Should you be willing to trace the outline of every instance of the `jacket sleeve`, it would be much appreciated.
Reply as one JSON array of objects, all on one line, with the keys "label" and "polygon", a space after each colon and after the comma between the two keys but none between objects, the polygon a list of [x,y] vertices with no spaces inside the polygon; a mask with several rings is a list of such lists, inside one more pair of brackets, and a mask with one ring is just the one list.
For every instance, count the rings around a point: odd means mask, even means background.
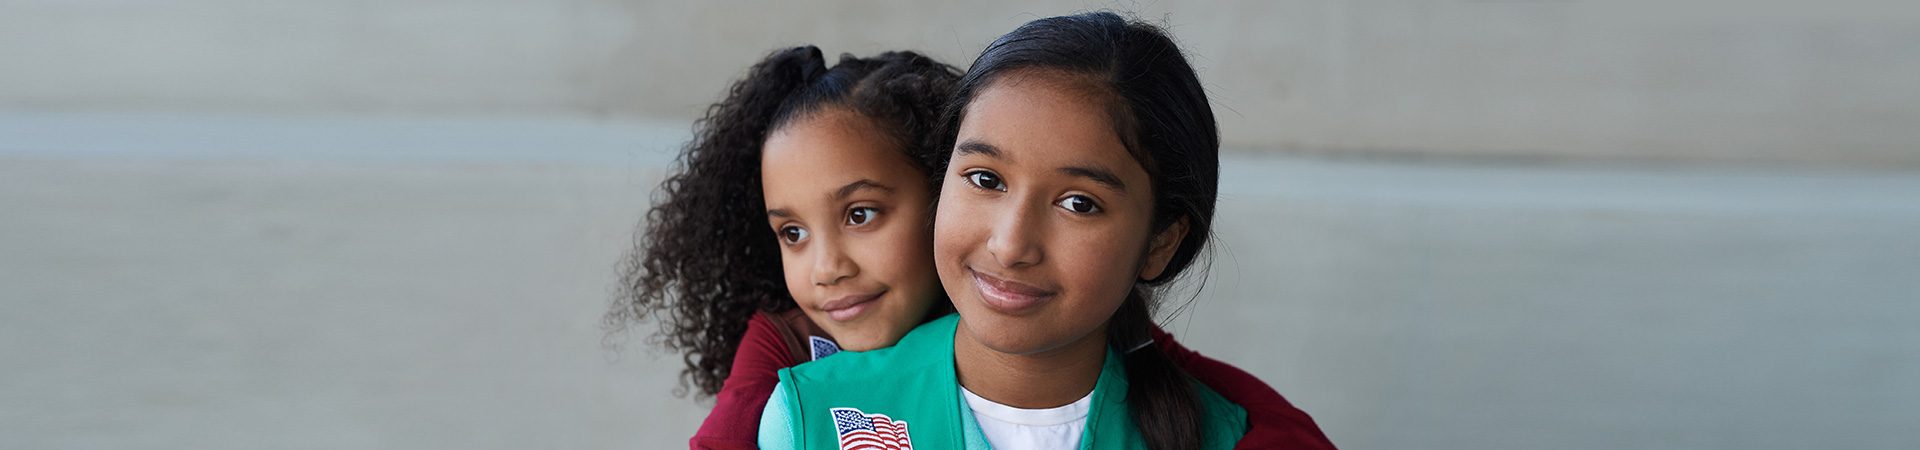
[{"label": "jacket sleeve", "polygon": [[748,328],[736,353],[729,374],[716,398],[714,407],[690,441],[690,448],[697,449],[727,450],[756,448],[756,437],[763,411],[778,381],[778,371],[797,364],[775,324],[763,314],[756,314],[749,320]]},{"label": "jacket sleeve", "polygon": [[1157,326],[1152,330],[1154,341],[1172,361],[1200,382],[1246,410],[1248,425],[1247,432],[1234,448],[1241,449],[1330,449],[1335,448],[1310,417],[1303,411],[1295,407],[1276,391],[1253,375],[1226,363],[1206,357],[1182,346],[1168,333]]}]

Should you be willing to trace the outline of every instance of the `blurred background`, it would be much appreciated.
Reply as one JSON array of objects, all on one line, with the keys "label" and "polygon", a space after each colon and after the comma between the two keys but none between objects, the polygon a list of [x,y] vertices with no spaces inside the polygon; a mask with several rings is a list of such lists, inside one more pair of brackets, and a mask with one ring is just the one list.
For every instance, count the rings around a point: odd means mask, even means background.
[{"label": "blurred background", "polygon": [[646,329],[607,341],[598,324],[632,233],[695,118],[750,64],[774,48],[813,43],[830,53],[920,49],[962,68],[993,38],[1035,18],[1101,8],[1127,10],[1174,33],[1208,86],[1226,141],[1216,256],[1204,290],[1164,324],[1192,348],[1250,370],[1314,416],[1336,444],[1353,449],[1920,448],[1920,169],[1920,9],[1897,2],[1795,4],[1547,1],[1287,2],[720,2],[435,0],[0,0],[0,448],[682,448],[710,405],[674,395],[680,359],[645,342]]}]

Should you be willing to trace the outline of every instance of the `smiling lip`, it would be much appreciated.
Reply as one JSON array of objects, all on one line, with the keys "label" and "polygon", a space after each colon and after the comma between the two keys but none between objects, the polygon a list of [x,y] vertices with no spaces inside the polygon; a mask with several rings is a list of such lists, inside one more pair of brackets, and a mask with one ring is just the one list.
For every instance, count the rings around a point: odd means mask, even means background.
[{"label": "smiling lip", "polygon": [[828,317],[836,321],[846,321],[856,317],[876,304],[875,300],[879,299],[886,291],[882,290],[874,293],[843,296],[827,302],[819,308],[827,313]]},{"label": "smiling lip", "polygon": [[1054,298],[1055,292],[1018,282],[997,277],[968,268],[969,272],[976,288],[980,293],[984,303],[990,308],[1003,314],[1016,315],[1030,310]]}]

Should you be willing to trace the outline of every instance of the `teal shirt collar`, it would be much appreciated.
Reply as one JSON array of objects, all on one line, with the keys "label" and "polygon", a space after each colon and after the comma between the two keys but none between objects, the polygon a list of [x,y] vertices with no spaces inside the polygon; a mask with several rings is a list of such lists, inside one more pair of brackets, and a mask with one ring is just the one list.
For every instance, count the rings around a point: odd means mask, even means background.
[{"label": "teal shirt collar", "polygon": [[[1131,428],[1125,402],[1125,393],[1128,387],[1121,355],[1108,346],[1099,376],[1093,389],[1091,404],[1078,448],[1082,449],[1109,448],[1125,444],[1121,442],[1105,442],[1095,432],[1104,429],[1103,423],[1117,420],[1121,423],[1106,425]],[[963,398],[958,396],[957,366],[947,373],[952,374],[956,406],[962,423],[965,449],[991,449],[977,420]],[[953,340],[957,339],[958,327],[957,313],[939,320],[955,319],[946,328],[948,332],[942,334],[948,337],[945,356],[950,366],[956,364],[953,354]],[[1105,433],[1109,435],[1123,436],[1135,433],[1130,432],[1125,434]]]}]

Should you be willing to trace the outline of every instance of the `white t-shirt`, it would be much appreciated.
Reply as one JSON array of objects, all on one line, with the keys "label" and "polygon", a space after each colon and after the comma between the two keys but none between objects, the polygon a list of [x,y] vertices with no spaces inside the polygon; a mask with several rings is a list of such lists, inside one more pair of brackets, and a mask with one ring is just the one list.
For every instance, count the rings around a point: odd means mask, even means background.
[{"label": "white t-shirt", "polygon": [[1078,448],[1090,409],[1092,393],[1072,403],[1058,407],[1041,409],[1023,409],[997,403],[979,396],[961,386],[963,395],[967,403],[989,444],[997,450],[1052,449],[1069,449]]}]

